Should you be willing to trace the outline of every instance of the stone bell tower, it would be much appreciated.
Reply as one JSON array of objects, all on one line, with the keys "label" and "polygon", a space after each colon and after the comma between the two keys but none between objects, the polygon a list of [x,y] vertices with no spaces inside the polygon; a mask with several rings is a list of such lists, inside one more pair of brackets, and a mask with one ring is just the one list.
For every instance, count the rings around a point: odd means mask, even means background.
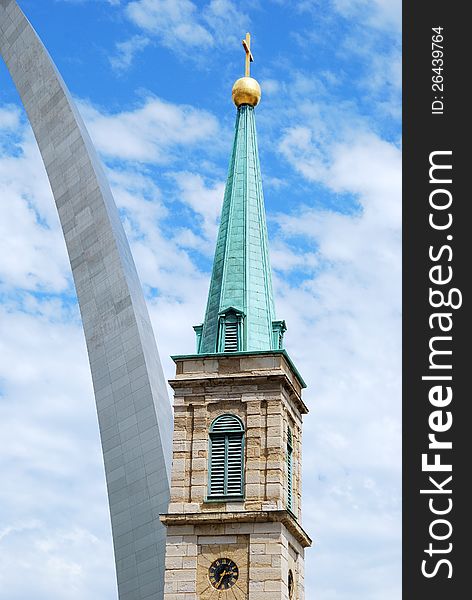
[{"label": "stone bell tower", "polygon": [[246,53],[246,75],[233,85],[233,100],[237,108],[235,135],[226,188],[204,323],[195,327],[197,342],[197,354],[172,357],[176,364],[176,376],[170,383],[174,390],[174,409],[175,413],[171,497],[168,513],[160,516],[167,530],[164,600],[304,600],[304,549],[312,542],[301,526],[301,447],[302,417],[308,411],[300,395],[305,384],[283,347],[285,323],[275,318],[266,224],[254,116],[261,94],[258,82],[249,76],[249,65],[252,60],[249,33],[243,43]]}]

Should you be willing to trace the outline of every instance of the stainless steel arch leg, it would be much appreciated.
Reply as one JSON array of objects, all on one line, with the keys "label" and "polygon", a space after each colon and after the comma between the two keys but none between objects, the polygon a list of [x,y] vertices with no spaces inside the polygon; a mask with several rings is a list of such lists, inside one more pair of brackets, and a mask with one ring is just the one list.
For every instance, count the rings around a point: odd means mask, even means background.
[{"label": "stainless steel arch leg", "polygon": [[36,33],[14,0],[0,0],[0,49],[26,110],[46,168],[65,237],[80,307],[94,386],[106,474],[120,600],[162,599],[165,543],[165,531],[158,518],[159,513],[167,511],[171,464],[172,414],[156,344],[142,291],[130,250],[109,185],[82,120],[61,77]]}]

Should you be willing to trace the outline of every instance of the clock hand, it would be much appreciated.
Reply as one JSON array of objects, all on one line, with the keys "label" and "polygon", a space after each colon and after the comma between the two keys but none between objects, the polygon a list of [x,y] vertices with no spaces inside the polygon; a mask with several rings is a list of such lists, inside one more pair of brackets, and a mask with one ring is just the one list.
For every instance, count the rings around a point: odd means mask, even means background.
[{"label": "clock hand", "polygon": [[217,587],[217,590],[220,586],[223,578],[227,573],[227,572],[225,569],[221,575],[216,587]]}]

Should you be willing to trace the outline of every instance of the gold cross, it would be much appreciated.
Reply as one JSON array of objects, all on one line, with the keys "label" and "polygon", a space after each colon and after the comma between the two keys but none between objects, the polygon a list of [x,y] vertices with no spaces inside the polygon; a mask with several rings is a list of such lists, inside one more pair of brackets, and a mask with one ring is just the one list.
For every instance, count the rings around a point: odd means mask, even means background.
[{"label": "gold cross", "polygon": [[245,75],[246,77],[250,77],[250,63],[254,61],[254,59],[250,49],[250,33],[246,33],[246,37],[243,41],[242,39],[242,44],[245,50],[246,55],[245,62]]}]

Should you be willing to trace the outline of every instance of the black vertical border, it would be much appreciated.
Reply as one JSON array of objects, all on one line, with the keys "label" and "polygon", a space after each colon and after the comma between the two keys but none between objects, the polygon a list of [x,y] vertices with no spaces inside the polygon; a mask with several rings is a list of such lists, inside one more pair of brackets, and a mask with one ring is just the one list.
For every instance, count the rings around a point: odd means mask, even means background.
[{"label": "black vertical border", "polygon": [[[472,101],[467,90],[471,88],[471,53],[472,25],[466,14],[469,4],[458,2],[406,0],[403,4],[403,328],[403,599],[408,600],[454,600],[469,595],[467,583],[472,574],[469,538],[471,527],[472,500],[469,483],[472,479],[472,426],[471,415],[472,394],[468,388],[467,373],[472,371],[472,333],[468,284],[471,277],[472,209],[471,177],[472,173],[472,151],[470,147]],[[428,391],[433,383],[422,381],[421,377],[428,374],[429,352],[428,342],[433,334],[428,322],[429,315],[434,311],[429,304],[429,269],[433,264],[428,256],[429,246],[439,248],[448,242],[454,251],[452,261],[442,260],[442,264],[453,268],[453,279],[450,285],[463,291],[463,303],[461,309],[451,310],[453,320],[452,337],[452,372],[438,371],[437,374],[452,374],[453,400],[447,410],[452,411],[453,425],[449,431],[438,435],[438,439],[451,440],[454,448],[441,452],[442,463],[452,461],[452,473],[437,473],[439,481],[452,474],[452,495],[435,495],[445,507],[448,496],[453,500],[453,509],[444,518],[449,519],[453,528],[452,537],[441,542],[430,538],[429,527],[433,519],[442,517],[431,513],[428,504],[430,496],[420,494],[420,489],[435,487],[427,481],[435,473],[422,473],[420,456],[428,450],[428,417],[435,408],[428,402]],[[429,183],[429,154],[438,150],[452,150],[452,185],[446,186],[453,194],[452,214],[454,223],[448,232],[435,231],[429,225],[429,195],[434,186]],[[432,27],[444,27],[444,93],[432,92]],[[448,579],[449,569],[444,563],[433,578],[426,578],[421,571],[422,560],[428,559],[427,570],[431,571],[440,558],[451,560],[453,577]],[[431,106],[434,95],[444,96],[444,115],[432,115]],[[435,548],[445,549],[452,542],[452,552],[430,556],[424,552],[431,542]],[[453,236],[453,240],[445,240],[448,234]]]}]

